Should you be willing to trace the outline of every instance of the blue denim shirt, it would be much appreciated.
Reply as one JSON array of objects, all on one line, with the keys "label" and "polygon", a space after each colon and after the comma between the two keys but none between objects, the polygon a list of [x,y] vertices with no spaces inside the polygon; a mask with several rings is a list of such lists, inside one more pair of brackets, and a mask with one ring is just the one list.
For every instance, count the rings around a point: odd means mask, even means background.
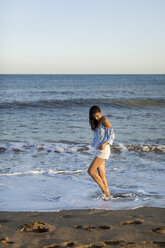
[{"label": "blue denim shirt", "polygon": [[96,149],[97,149],[105,142],[109,143],[109,145],[112,145],[115,138],[115,136],[114,132],[112,128],[108,128],[103,126],[101,122],[100,126],[95,129],[93,133],[93,140],[91,146]]}]

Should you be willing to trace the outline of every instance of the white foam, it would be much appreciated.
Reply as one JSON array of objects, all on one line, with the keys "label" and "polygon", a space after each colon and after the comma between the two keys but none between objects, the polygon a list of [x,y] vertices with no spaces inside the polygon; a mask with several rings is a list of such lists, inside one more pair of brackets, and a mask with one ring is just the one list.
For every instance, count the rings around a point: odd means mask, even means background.
[{"label": "white foam", "polygon": [[[87,152],[90,154],[94,152],[94,148],[89,144],[81,144],[61,143],[53,143],[45,142],[39,143],[35,141],[29,141],[25,142],[9,142],[6,144],[3,143],[5,142],[1,142],[0,146],[4,147],[6,151],[13,152],[45,152],[49,151],[50,152],[52,151],[62,153],[80,153],[83,151]],[[165,146],[163,145],[124,145],[123,143],[119,143],[118,146],[113,146],[112,149],[113,151],[113,148],[119,150],[123,152],[135,151],[144,152],[154,152],[165,153]]]},{"label": "white foam", "polygon": [[123,150],[127,150],[126,146],[124,144],[120,143],[119,144],[119,148]]},{"label": "white foam", "polygon": [[142,189],[140,189],[136,191],[139,193],[145,194],[149,194],[147,192]]},{"label": "white foam", "polygon": [[112,168],[111,171],[118,171],[120,169],[118,168]]},{"label": "white foam", "polygon": [[160,145],[159,148],[161,151],[165,153],[165,146],[164,145]]},{"label": "white foam", "polygon": [[47,174],[51,175],[66,174],[77,174],[81,173],[86,172],[86,170],[82,170],[68,171],[61,171],[45,170],[47,171],[42,170],[38,171],[40,170],[28,170],[30,171],[22,172],[18,172],[8,173],[4,173],[0,174],[0,176],[19,176],[30,175],[34,175]]},{"label": "white foam", "polygon": [[[0,185],[1,191],[1,200],[6,205],[1,205],[0,210],[16,211],[21,210],[52,211],[59,209],[88,208],[127,209],[139,207],[141,205],[151,205],[162,206],[164,202],[163,174],[164,168],[163,157],[158,161],[151,161],[150,157],[145,159],[132,151],[142,151],[143,146],[125,145],[120,143],[120,147],[118,146],[112,147],[112,152],[116,150],[121,150],[123,154],[114,157],[112,156],[109,161],[106,161],[106,175],[110,187],[110,191],[113,196],[112,201],[104,201],[101,195],[100,201],[97,199],[101,191],[93,180],[87,173],[87,169],[93,158],[93,148],[86,144],[63,143],[35,141],[25,142],[0,142],[0,146],[6,147],[7,150],[1,155],[5,158],[0,164],[1,168],[0,173],[0,180],[3,185]],[[151,152],[156,152],[159,146],[149,146]],[[24,150],[24,153],[19,152],[19,150]],[[157,191],[156,197],[155,193],[150,191]],[[126,156],[131,152],[131,156]],[[2,186],[7,184],[8,187]],[[150,151],[147,155],[150,156]],[[154,181],[154,186],[151,185]]]},{"label": "white foam", "polygon": [[146,152],[150,151],[149,147],[147,146],[143,146],[142,149],[142,151]]}]

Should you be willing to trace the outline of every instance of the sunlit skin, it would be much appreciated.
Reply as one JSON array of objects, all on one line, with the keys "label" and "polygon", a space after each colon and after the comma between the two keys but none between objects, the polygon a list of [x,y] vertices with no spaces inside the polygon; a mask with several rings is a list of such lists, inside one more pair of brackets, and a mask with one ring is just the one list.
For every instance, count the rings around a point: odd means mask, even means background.
[{"label": "sunlit skin", "polygon": [[[88,172],[89,174],[95,181],[100,187],[102,191],[106,196],[110,197],[112,195],[110,195],[108,186],[107,181],[105,175],[105,159],[99,158],[97,157],[96,156],[90,165],[88,169]],[[94,119],[100,122],[101,122],[102,119],[102,125],[108,128],[112,128],[112,126],[110,122],[107,118],[102,115],[102,112],[98,112],[93,115]],[[106,142],[105,142],[98,148],[101,150],[103,150],[108,143]]]}]

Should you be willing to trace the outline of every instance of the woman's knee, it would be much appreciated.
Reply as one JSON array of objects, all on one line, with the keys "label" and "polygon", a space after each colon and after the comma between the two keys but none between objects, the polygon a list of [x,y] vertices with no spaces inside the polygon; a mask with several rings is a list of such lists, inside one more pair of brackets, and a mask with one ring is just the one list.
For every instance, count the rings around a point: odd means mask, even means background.
[{"label": "woman's knee", "polygon": [[94,174],[94,170],[92,168],[88,168],[88,171],[87,171],[90,176],[92,176]]},{"label": "woman's knee", "polygon": [[90,176],[91,174],[91,168],[88,168],[87,174],[88,173]]},{"label": "woman's knee", "polygon": [[100,161],[99,158],[95,157],[88,169],[88,171],[87,171],[89,175],[93,176],[96,172],[96,171],[100,165]]}]

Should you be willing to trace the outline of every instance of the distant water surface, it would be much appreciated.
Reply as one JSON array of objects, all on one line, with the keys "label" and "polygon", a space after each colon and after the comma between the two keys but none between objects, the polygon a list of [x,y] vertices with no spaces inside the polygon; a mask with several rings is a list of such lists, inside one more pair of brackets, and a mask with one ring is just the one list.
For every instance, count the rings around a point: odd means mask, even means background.
[{"label": "distant water surface", "polygon": [[[165,201],[165,161],[164,157],[165,147],[165,75],[0,75],[0,210],[15,211],[54,211],[62,209],[99,208],[104,209],[129,209],[144,206],[150,206],[165,207]],[[87,170],[94,156],[90,146],[92,139],[92,132],[88,123],[89,108],[93,105],[100,105],[104,115],[108,117],[113,127],[116,137],[115,141],[111,149],[111,157],[106,163],[106,173],[111,194],[113,195],[113,200],[108,202],[101,200],[101,192],[99,188],[89,176]]]}]

